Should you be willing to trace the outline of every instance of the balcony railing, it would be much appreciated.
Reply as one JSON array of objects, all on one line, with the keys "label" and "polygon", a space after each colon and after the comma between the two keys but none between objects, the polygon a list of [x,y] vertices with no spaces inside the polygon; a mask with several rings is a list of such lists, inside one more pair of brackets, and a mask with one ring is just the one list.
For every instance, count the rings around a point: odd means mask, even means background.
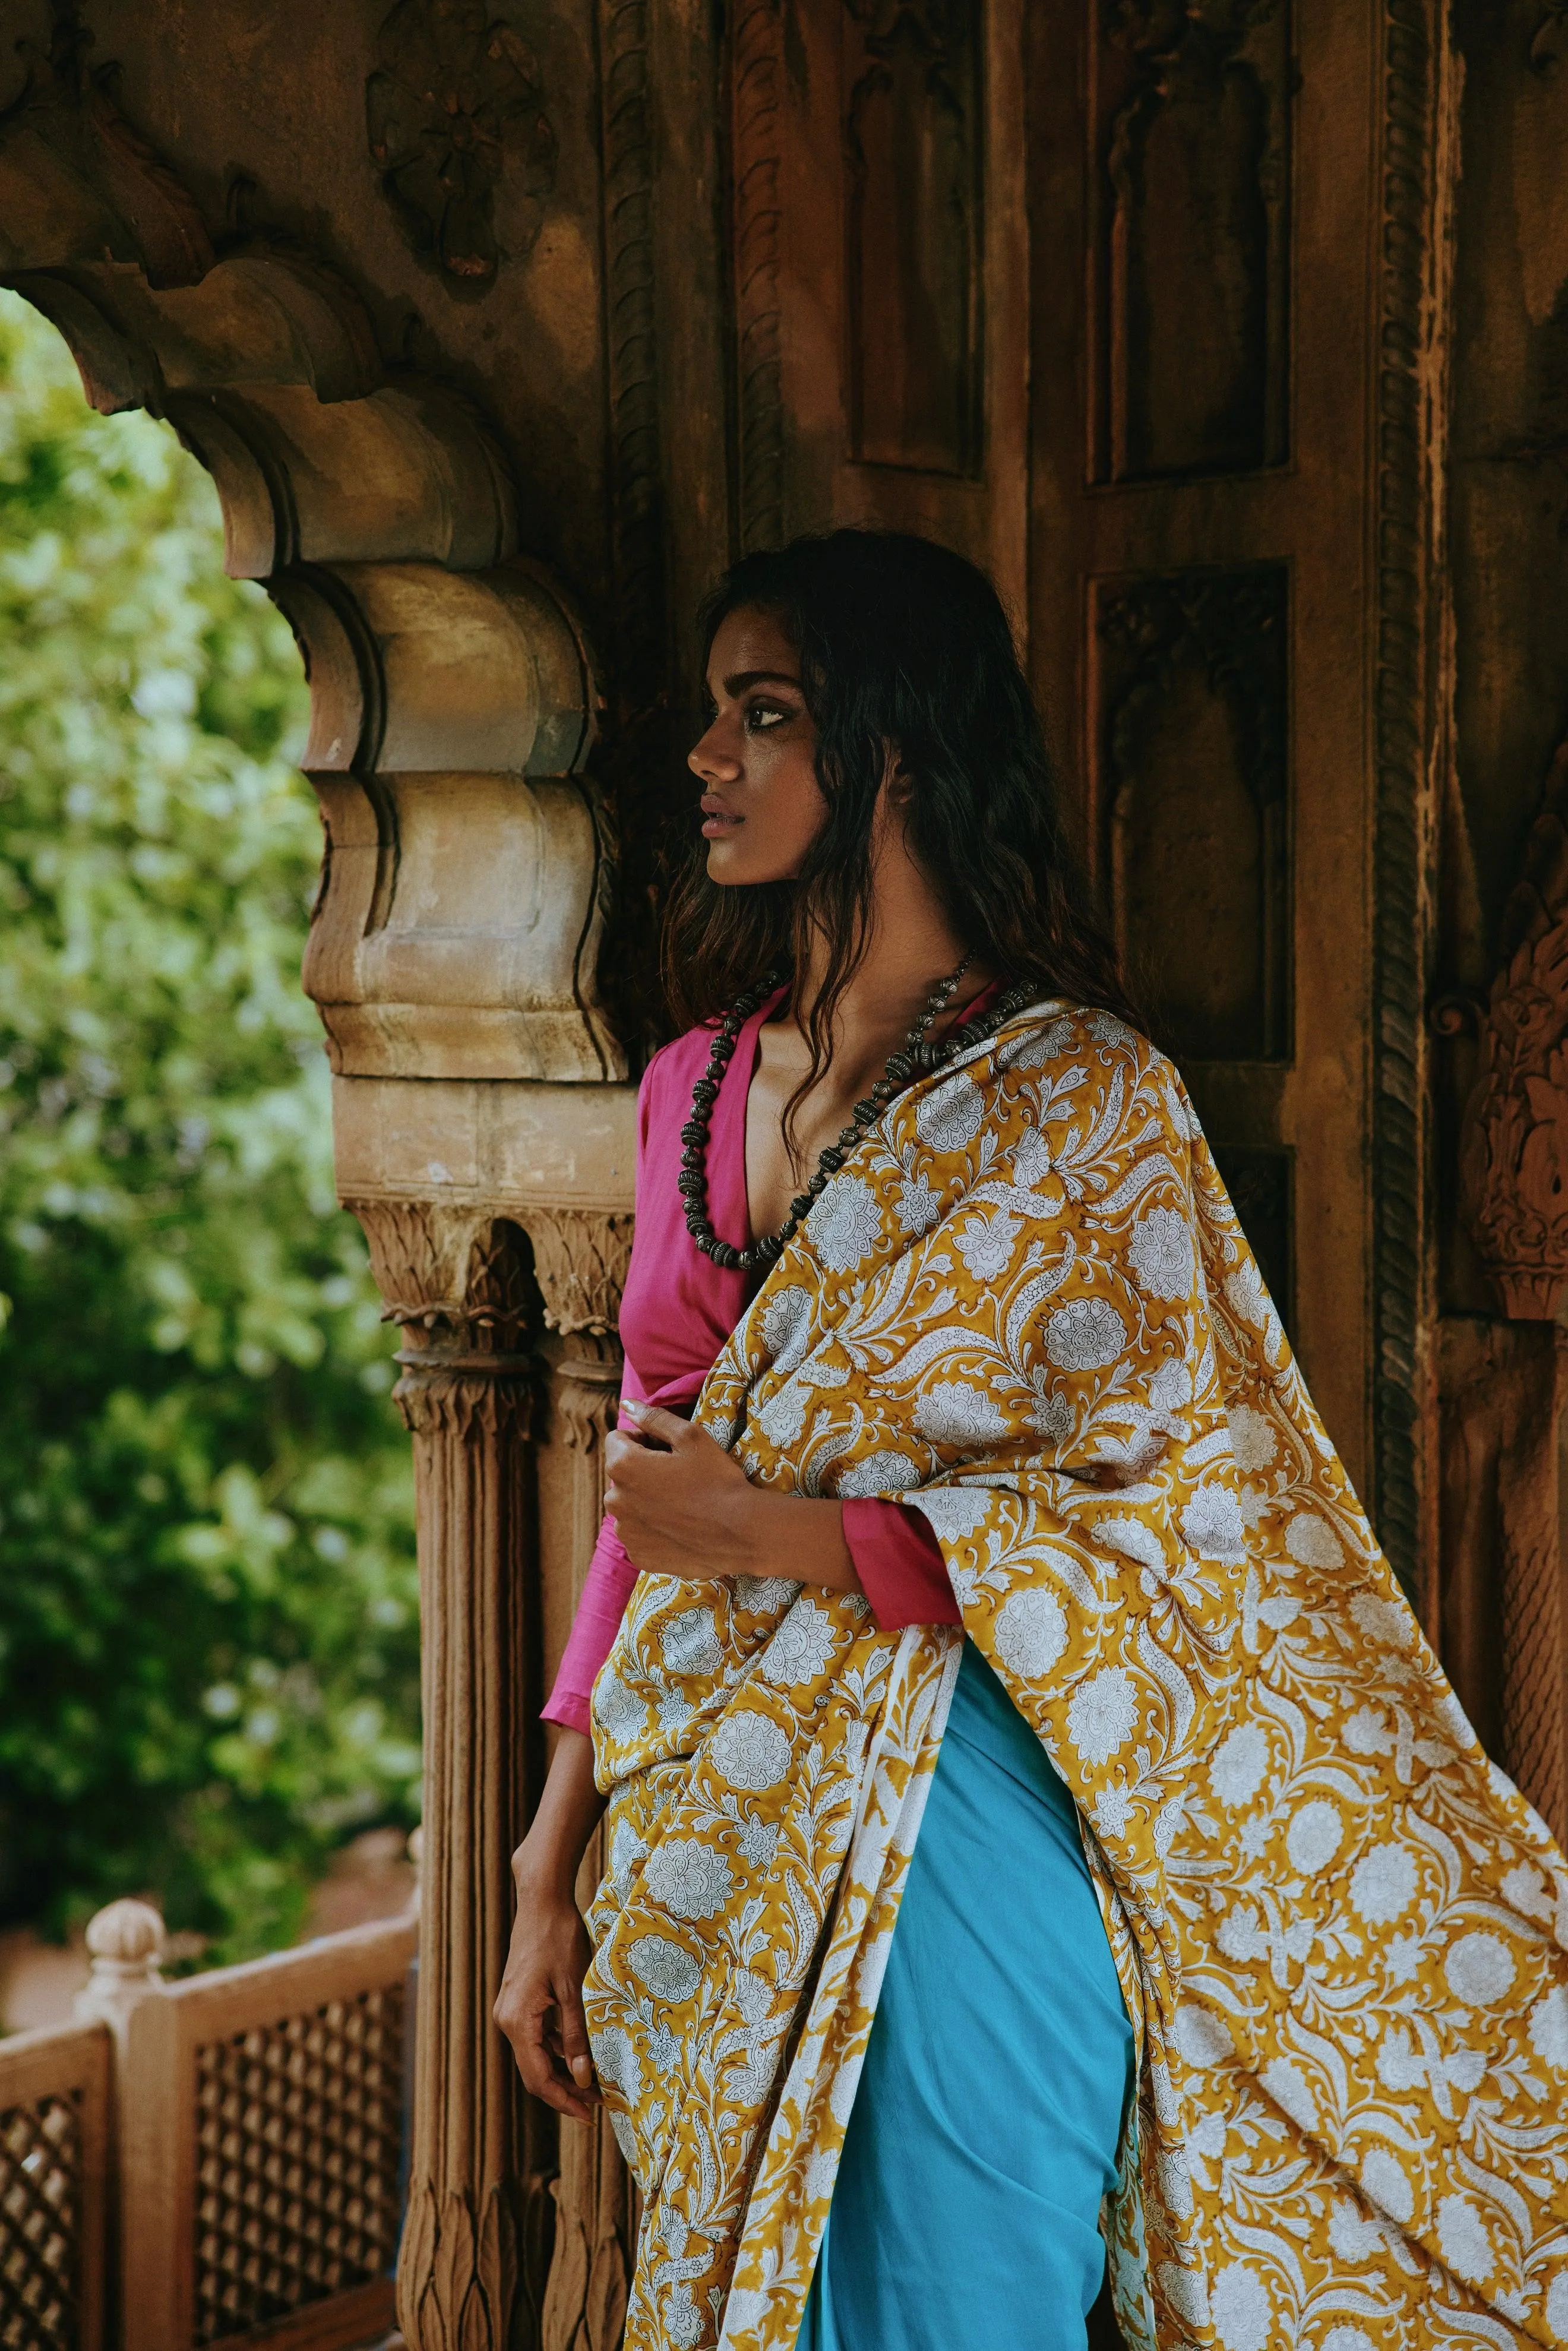
[{"label": "balcony railing", "polygon": [[93,1970],[72,2027],[0,2040],[0,2351],[234,2351],[265,2340],[268,2351],[344,2351],[382,2342],[393,2324],[392,2278],[403,2200],[416,1913],[328,1937],[277,1956],[166,1984],[160,1974],[162,1923],[148,1905],[120,1901],[97,1915],[87,1933]]}]

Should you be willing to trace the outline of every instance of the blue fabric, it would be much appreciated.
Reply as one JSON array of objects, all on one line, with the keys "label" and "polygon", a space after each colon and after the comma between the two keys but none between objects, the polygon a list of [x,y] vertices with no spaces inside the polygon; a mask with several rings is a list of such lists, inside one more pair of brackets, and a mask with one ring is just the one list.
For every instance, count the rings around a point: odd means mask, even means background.
[{"label": "blue fabric", "polygon": [[901,1908],[797,2351],[1081,2351],[1104,2268],[1098,2220],[1102,2198],[1114,2184],[1118,2137],[1131,2076],[1133,2035],[1081,1844],[1074,1804],[996,1675],[967,1640]]}]

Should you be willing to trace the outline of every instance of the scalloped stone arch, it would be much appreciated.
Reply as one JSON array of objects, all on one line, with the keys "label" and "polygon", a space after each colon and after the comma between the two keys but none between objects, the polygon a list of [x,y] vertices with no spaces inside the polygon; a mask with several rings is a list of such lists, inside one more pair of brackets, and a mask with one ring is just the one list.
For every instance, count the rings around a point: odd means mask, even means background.
[{"label": "scalloped stone arch", "polygon": [[599,1007],[595,969],[602,905],[602,821],[587,767],[602,701],[594,660],[570,599],[541,568],[517,554],[517,490],[504,455],[472,407],[445,388],[411,375],[385,380],[369,321],[352,291],[321,267],[290,256],[252,255],[216,259],[194,283],[160,286],[141,264],[116,258],[10,271],[4,280],[55,323],[75,357],[89,400],[103,413],[141,406],[167,420],[214,477],[224,514],[226,570],[263,584],[291,622],[308,668],[312,716],[304,768],[319,794],[327,841],[304,981],[320,1013],[340,1079],[594,1081],[624,1076],[625,1062]]}]

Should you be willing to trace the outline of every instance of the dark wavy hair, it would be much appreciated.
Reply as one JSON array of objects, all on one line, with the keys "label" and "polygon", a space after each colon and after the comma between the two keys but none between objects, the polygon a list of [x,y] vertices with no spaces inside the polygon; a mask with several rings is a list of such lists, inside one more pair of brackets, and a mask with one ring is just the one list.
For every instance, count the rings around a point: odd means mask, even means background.
[{"label": "dark wavy hair", "polygon": [[816,931],[829,943],[824,980],[813,1003],[793,1002],[813,1057],[799,1102],[828,1063],[835,1009],[867,948],[873,894],[872,820],[891,745],[912,779],[908,841],[966,946],[1005,977],[1145,1025],[1121,978],[1115,950],[1062,822],[1058,786],[1000,597],[982,570],[950,550],[915,535],[845,528],[740,559],[706,600],[700,615],[705,666],[719,625],[738,608],[762,608],[780,617],[799,650],[803,695],[818,731],[816,767],[828,816],[795,881],[721,887],[706,875],[706,842],[697,834],[666,908],[661,965],[672,1011],[683,1027],[715,1017],[772,967],[789,971],[799,992]]}]

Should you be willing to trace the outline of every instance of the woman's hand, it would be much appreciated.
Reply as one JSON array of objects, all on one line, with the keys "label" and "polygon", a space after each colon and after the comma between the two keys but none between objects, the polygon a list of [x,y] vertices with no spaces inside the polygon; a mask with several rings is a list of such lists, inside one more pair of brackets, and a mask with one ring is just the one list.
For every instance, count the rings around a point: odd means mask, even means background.
[{"label": "woman's hand", "polygon": [[496,2021],[511,2043],[524,2085],[532,2095],[562,2114],[587,2122],[601,2098],[593,2076],[580,1991],[591,1956],[591,1943],[571,1892],[529,1882],[517,1874],[518,1901],[504,1978],[493,2010]]},{"label": "woman's hand", "polygon": [[635,1565],[644,1572],[695,1581],[734,1575],[781,1576],[841,1590],[862,1590],[843,1534],[839,1503],[803,1499],[752,1485],[742,1468],[704,1429],[667,1411],[627,1399],[622,1408],[637,1425],[636,1436],[612,1432],[606,1443],[606,1507],[613,1513],[620,1540]]},{"label": "woman's hand", "polygon": [[495,2020],[511,2043],[524,2084],[532,2094],[562,2114],[588,2122],[598,2101],[580,1993],[592,1949],[575,1899],[575,1876],[604,1803],[594,1783],[591,1740],[579,1730],[562,1729],[532,1827],[512,1858],[517,1905],[504,1977],[494,2008]]}]

